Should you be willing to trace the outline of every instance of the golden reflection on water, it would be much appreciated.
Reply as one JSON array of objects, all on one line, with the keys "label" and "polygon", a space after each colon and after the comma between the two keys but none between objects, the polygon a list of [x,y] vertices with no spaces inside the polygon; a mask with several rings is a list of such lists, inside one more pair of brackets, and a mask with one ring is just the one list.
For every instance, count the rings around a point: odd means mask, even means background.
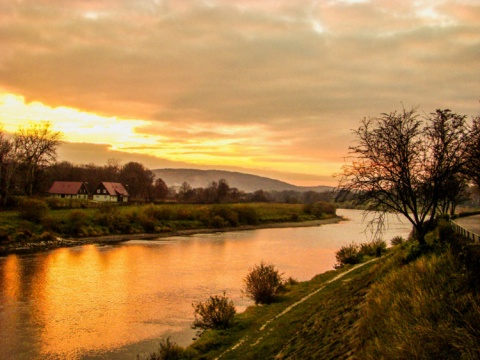
[{"label": "golden reflection on water", "polygon": [[20,270],[19,259],[17,255],[12,255],[7,258],[4,265],[4,269],[2,273],[3,290],[5,294],[6,301],[17,301],[20,294]]},{"label": "golden reflection on water", "polygon": [[[41,334],[41,352],[45,354],[54,353],[68,353],[73,348],[96,349],[103,348],[107,344],[121,345],[124,341],[128,341],[132,333],[126,326],[128,313],[125,308],[126,300],[128,295],[122,269],[124,265],[122,249],[117,249],[109,254],[110,261],[100,254],[96,246],[88,246],[80,252],[64,249],[52,253],[44,259],[43,263],[39,265],[32,283],[32,296],[37,300],[32,309],[32,313],[36,321],[44,325]],[[114,314],[114,319],[109,317]],[[100,333],[102,338],[97,338]]]},{"label": "golden reflection on water", "polygon": [[[30,293],[33,300],[29,313],[31,317],[30,322],[38,325],[39,353],[46,357],[77,358],[86,352],[107,351],[149,338],[160,338],[165,331],[178,331],[185,327],[185,319],[191,311],[192,300],[186,292],[178,299],[172,299],[169,289],[183,286],[172,271],[177,271],[180,278],[184,275],[182,271],[162,267],[165,261],[191,261],[191,257],[182,258],[178,251],[162,251],[162,263],[158,262],[159,249],[141,246],[99,247],[91,245],[75,249],[60,249],[39,257],[32,275]],[[158,305],[162,300],[167,300],[163,307]],[[18,274],[18,269],[6,270]],[[184,302],[179,307],[178,301]],[[9,260],[8,264],[15,263]]]}]

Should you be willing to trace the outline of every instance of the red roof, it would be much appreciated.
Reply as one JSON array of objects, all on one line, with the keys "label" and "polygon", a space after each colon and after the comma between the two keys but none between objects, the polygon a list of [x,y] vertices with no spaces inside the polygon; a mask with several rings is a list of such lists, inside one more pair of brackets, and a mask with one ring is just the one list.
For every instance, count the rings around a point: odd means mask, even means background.
[{"label": "red roof", "polygon": [[107,191],[109,195],[115,196],[120,195],[125,196],[129,196],[128,192],[127,191],[121,183],[107,182],[102,182],[103,185]]},{"label": "red roof", "polygon": [[49,191],[50,194],[57,194],[74,195],[78,194],[81,188],[82,188],[83,182],[73,182],[55,181],[52,185]]}]

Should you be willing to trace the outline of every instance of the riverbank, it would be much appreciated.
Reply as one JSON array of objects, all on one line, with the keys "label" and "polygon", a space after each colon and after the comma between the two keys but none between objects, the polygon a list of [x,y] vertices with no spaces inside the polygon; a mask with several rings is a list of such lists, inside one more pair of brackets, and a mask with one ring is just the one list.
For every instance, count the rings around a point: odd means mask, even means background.
[{"label": "riverbank", "polygon": [[339,215],[331,218],[325,219],[294,222],[290,221],[284,222],[279,222],[265,223],[254,225],[242,225],[234,227],[189,229],[185,230],[169,231],[158,233],[126,234],[100,236],[94,237],[72,238],[63,238],[56,236],[49,236],[34,242],[14,242],[0,245],[0,256],[6,256],[10,254],[24,254],[33,253],[51,250],[59,248],[80,246],[92,244],[101,245],[105,245],[119,243],[131,240],[156,240],[162,238],[181,236],[188,236],[198,234],[205,234],[222,232],[243,231],[272,228],[313,227],[336,223],[347,220]]},{"label": "riverbank", "polygon": [[386,255],[355,266],[349,266],[321,274],[308,281],[289,285],[276,303],[266,306],[251,306],[244,312],[236,316],[233,326],[226,330],[209,330],[186,349],[174,348],[182,359],[242,359],[356,359],[403,358],[446,359],[457,358],[480,359],[480,333],[477,326],[480,319],[480,303],[476,273],[465,261],[463,246],[469,246],[464,241],[451,233],[437,231],[432,237],[432,248],[427,252],[412,258],[412,252],[419,251],[414,241],[404,242],[390,249]]}]

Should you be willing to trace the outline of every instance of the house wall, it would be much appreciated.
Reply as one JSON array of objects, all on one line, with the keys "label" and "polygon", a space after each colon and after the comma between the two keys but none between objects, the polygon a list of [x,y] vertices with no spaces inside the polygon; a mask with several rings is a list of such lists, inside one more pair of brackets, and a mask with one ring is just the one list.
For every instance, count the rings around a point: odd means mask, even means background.
[{"label": "house wall", "polygon": [[97,194],[93,195],[93,201],[108,202],[117,202],[118,200],[116,196],[112,196],[107,194]]},{"label": "house wall", "polygon": [[[93,201],[106,202],[119,202],[119,199],[115,196],[108,195],[102,194],[97,194],[93,195]],[[123,197],[122,201],[124,202],[128,202],[128,197]]]},{"label": "house wall", "polygon": [[77,194],[73,195],[69,194],[53,194],[52,197],[68,199],[83,199],[88,200],[88,195],[84,194]]}]

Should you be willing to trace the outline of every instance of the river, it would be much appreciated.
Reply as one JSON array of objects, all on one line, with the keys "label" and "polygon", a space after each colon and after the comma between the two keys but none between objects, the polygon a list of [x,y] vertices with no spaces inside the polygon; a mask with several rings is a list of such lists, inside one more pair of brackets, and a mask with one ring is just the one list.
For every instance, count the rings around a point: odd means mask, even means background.
[{"label": "river", "polygon": [[[263,261],[274,264],[284,275],[302,281],[309,280],[315,275],[332,269],[335,262],[335,252],[344,244],[369,241],[361,211],[339,209],[337,213],[351,220],[317,227],[266,229],[166,238],[156,241],[130,241],[111,246],[98,246],[92,245],[59,249],[38,254],[0,256],[0,359],[135,359],[137,354],[144,356],[156,350],[160,339],[167,336],[183,346],[191,343],[196,332],[190,328],[193,319],[192,303],[225,292],[234,302],[239,313],[253,303],[242,297],[241,290],[244,277],[253,266]],[[392,216],[384,239],[388,242],[395,235],[408,236],[411,226]]]}]

